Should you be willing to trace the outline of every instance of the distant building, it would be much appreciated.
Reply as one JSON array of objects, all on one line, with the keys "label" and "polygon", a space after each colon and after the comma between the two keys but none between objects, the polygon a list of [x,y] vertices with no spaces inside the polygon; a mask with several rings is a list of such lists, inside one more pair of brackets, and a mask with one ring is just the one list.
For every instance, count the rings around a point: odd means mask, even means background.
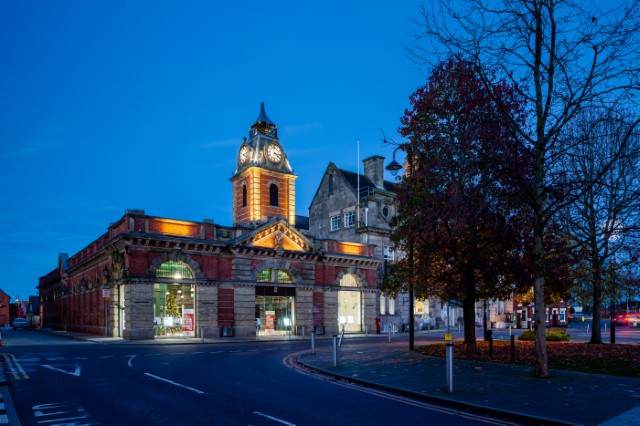
[{"label": "distant building", "polygon": [[[43,326],[134,339],[151,339],[166,336],[242,336],[310,333],[314,328],[319,332],[336,333],[346,318],[354,332],[375,328],[378,272],[382,262],[375,254],[375,245],[366,242],[342,241],[314,236],[306,219],[295,215],[295,177],[277,133],[277,126],[268,118],[262,105],[258,118],[249,130],[249,137],[239,145],[236,169],[231,178],[233,226],[221,226],[208,219],[197,222],[151,216],[140,210],[129,210],[104,233],[72,257],[61,253],[56,268],[38,280]],[[206,198],[216,200],[214,184],[202,188]]]},{"label": "distant building", "polygon": [[[310,233],[319,237],[343,241],[349,241],[375,245],[375,257],[381,260],[379,278],[383,275],[385,264],[393,263],[405,256],[403,252],[395,248],[391,238],[392,229],[389,223],[397,211],[396,188],[395,183],[384,180],[384,157],[376,155],[363,160],[363,175],[339,168],[332,162],[328,165],[310,206],[309,227]],[[408,293],[400,293],[396,299],[380,293],[376,309],[382,333],[387,331],[389,326],[398,331],[408,328],[410,319],[408,297]],[[446,310],[437,298],[431,298],[427,300],[415,300],[413,316],[416,330],[440,326],[447,317]],[[461,309],[454,308],[449,312],[461,315]]]},{"label": "distant building", "polygon": [[10,300],[10,296],[5,293],[4,291],[0,290],[0,325],[5,327],[10,325],[12,320],[10,314],[10,306],[11,302]]}]

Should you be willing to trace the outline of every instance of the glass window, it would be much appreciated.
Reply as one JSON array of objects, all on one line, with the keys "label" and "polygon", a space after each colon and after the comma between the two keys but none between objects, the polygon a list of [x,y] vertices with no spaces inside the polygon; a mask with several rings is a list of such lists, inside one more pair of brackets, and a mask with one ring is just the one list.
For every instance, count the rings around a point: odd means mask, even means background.
[{"label": "glass window", "polygon": [[246,185],[243,185],[242,190],[242,206],[245,207],[247,206],[247,189]]},{"label": "glass window", "polygon": [[383,250],[384,260],[385,260],[393,262],[395,258],[395,252],[394,247],[388,246],[389,245],[385,245],[383,246]]},{"label": "glass window", "polygon": [[156,276],[159,278],[171,278],[182,279],[180,278],[192,279],[193,275],[191,271],[185,263],[177,261],[166,261],[157,269]]},{"label": "glass window", "polygon": [[346,212],[344,215],[344,228],[356,226],[355,225],[355,211],[349,211],[351,212]]},{"label": "glass window", "polygon": [[331,217],[331,231],[335,231],[340,229],[340,215],[336,215]]},{"label": "glass window", "polygon": [[293,283],[293,280],[289,272],[285,270],[268,268],[264,270],[259,273],[257,278],[257,282],[287,283]]},{"label": "glass window", "polygon": [[388,306],[389,315],[394,315],[396,314],[395,309],[395,299],[389,297]]},{"label": "glass window", "polygon": [[386,300],[385,296],[381,294],[380,297],[380,315],[385,315],[386,313],[386,306],[385,304]]}]

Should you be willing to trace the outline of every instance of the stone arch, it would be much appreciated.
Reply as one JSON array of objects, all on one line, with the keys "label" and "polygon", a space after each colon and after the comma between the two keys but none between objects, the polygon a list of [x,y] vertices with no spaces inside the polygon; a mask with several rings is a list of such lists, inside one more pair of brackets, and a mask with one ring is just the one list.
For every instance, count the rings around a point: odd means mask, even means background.
[{"label": "stone arch", "polygon": [[339,287],[342,280],[345,275],[353,275],[356,279],[358,289],[359,288],[366,288],[366,280],[363,274],[357,270],[353,267],[351,267],[338,273],[335,281],[335,285]]},{"label": "stone arch", "polygon": [[290,262],[287,262],[281,259],[276,260],[270,260],[257,264],[252,273],[252,281],[256,282],[259,274],[267,269],[279,269],[288,271],[292,278],[294,284],[297,285],[301,283],[301,276],[299,271],[290,264]]},{"label": "stone arch", "polygon": [[172,261],[181,262],[187,265],[192,272],[194,280],[201,279],[205,279],[200,267],[199,263],[192,259],[190,255],[182,253],[178,250],[171,252],[163,252],[160,257],[153,259],[148,270],[148,275],[155,277],[159,268],[160,268],[162,264],[168,261]]}]

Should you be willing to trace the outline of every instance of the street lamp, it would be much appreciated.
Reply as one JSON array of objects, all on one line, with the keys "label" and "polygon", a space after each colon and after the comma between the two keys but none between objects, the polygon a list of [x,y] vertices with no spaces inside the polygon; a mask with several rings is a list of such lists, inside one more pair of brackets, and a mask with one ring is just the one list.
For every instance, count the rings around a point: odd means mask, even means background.
[{"label": "street lamp", "polygon": [[[414,288],[413,281],[414,247],[413,238],[410,234],[409,239],[409,246],[408,261],[411,274],[409,281],[408,291],[409,303],[409,348],[412,352],[414,349],[414,333]],[[393,152],[393,159],[385,168],[395,177],[402,168],[402,166],[395,159],[395,155],[400,146],[397,146]],[[408,160],[412,161],[410,155]],[[384,141],[387,142],[385,137]]]}]

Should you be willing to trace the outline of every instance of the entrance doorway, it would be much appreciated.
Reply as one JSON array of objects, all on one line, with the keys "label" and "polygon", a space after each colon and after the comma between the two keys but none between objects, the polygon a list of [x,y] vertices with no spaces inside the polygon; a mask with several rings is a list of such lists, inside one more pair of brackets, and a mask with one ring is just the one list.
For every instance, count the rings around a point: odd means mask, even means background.
[{"label": "entrance doorway", "polygon": [[343,276],[340,282],[341,289],[338,293],[338,323],[340,330],[353,333],[362,332],[362,326],[363,322],[362,313],[362,293],[355,276],[351,274],[348,274]]},{"label": "entrance doorway", "polygon": [[158,282],[154,283],[154,321],[155,337],[195,336],[196,308],[195,310],[196,287],[192,282],[193,274],[185,263],[174,261],[166,261],[158,269],[156,275]]},{"label": "entrance doorway", "polygon": [[293,331],[295,334],[295,288],[268,286],[256,286],[256,293],[255,311],[257,334],[263,336],[280,336],[289,334]]}]

